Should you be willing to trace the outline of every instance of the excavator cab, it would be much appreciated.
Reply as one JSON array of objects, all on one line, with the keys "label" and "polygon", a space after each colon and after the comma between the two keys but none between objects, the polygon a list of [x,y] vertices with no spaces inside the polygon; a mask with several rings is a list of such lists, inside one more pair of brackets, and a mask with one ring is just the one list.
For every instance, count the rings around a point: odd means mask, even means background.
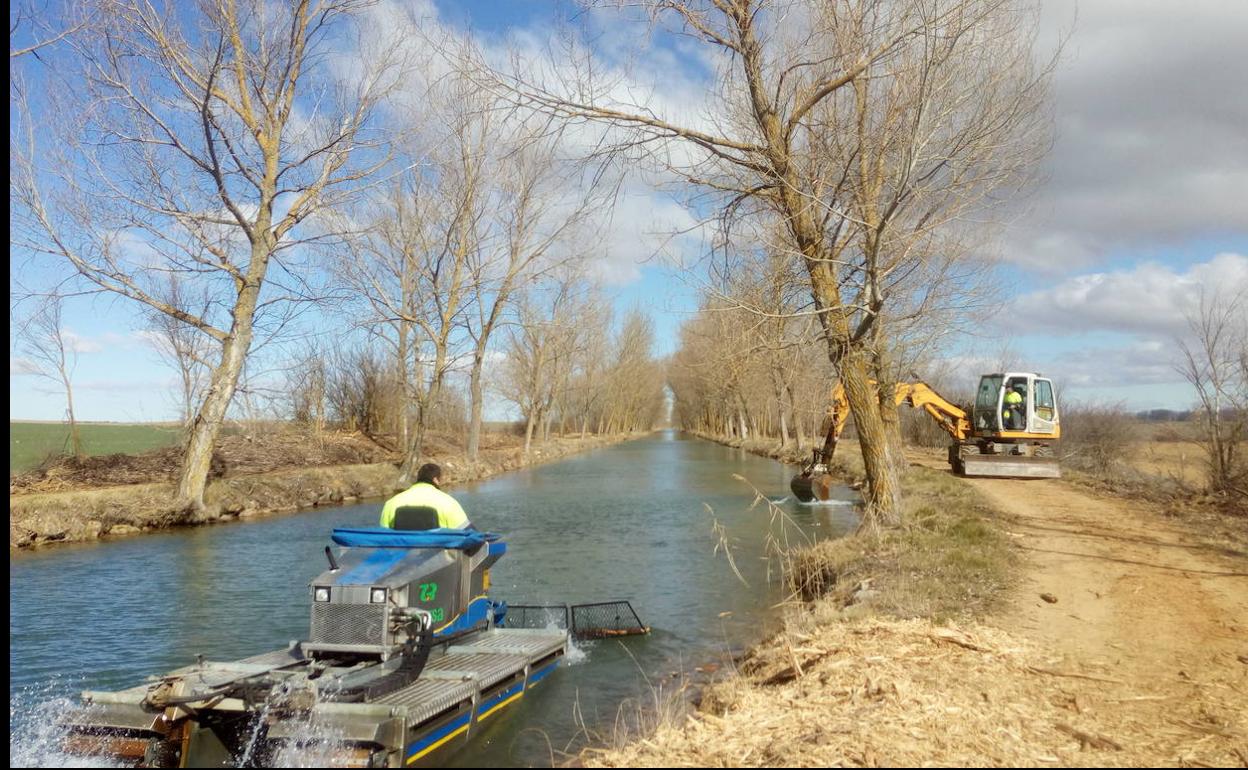
[{"label": "excavator cab", "polygon": [[1037,438],[1056,439],[1059,434],[1059,415],[1052,381],[1033,373],[991,373],[981,377],[973,410],[974,434],[978,437],[1017,439]]},{"label": "excavator cab", "polygon": [[982,375],[971,414],[971,429],[968,434],[956,437],[949,451],[949,460],[956,472],[968,476],[987,476],[1060,478],[1057,456],[1060,422],[1057,403],[1052,381],[1035,373],[1021,372],[1005,372]]}]

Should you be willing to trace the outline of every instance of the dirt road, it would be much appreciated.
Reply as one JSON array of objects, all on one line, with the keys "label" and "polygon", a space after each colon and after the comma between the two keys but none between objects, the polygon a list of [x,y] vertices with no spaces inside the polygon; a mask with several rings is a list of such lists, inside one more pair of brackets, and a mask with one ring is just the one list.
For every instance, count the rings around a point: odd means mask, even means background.
[{"label": "dirt road", "polygon": [[[1052,650],[1054,671],[1077,672],[1104,684],[1092,697],[1138,727],[1140,737],[1170,735],[1156,761],[1184,763],[1185,746],[1197,747],[1204,741],[1227,742],[1248,767],[1248,559],[1242,554],[1206,545],[1144,503],[1098,497],[1065,482],[973,479],[969,482],[998,509],[1010,515],[1009,533],[1026,553],[1028,566],[1011,606],[994,624]],[[1076,710],[1098,708],[1096,703],[1075,701]]]}]

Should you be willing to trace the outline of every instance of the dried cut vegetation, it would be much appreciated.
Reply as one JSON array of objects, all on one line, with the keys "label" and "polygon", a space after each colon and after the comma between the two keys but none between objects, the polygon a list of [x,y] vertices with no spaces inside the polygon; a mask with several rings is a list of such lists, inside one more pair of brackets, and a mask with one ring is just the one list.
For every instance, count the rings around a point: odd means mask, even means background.
[{"label": "dried cut vegetation", "polygon": [[874,619],[852,624],[793,625],[740,660],[737,675],[706,690],[699,713],[662,728],[647,739],[612,751],[587,754],[586,765],[611,767],[758,766],[1071,766],[1232,765],[1245,762],[1243,742],[1248,734],[1248,703],[1242,666],[1216,678],[1125,684],[1113,672],[1074,666],[1033,643],[999,630],[977,625],[941,627],[925,620],[894,621]]}]

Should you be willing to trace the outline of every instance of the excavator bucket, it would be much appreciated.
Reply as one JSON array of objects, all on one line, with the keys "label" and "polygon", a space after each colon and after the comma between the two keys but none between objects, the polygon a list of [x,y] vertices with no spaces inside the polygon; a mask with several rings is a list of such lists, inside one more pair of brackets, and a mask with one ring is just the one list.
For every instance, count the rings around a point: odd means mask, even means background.
[{"label": "excavator bucket", "polygon": [[1039,478],[1061,478],[1060,467],[1056,458],[1044,458],[1015,455],[996,455],[981,454],[964,456],[958,460],[958,469],[961,475],[968,477]]}]

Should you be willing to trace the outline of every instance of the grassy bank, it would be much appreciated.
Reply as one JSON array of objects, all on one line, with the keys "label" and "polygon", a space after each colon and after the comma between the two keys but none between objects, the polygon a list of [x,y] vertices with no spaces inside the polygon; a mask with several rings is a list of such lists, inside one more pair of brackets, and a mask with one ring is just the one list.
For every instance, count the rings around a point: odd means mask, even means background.
[{"label": "grassy bank", "polygon": [[925,617],[939,621],[980,617],[990,611],[1008,586],[1018,556],[1011,547],[1002,516],[990,508],[974,490],[946,472],[912,466],[906,476],[905,522],[902,527],[820,542],[793,555],[789,578],[791,589],[807,603],[829,603],[839,609],[852,607],[851,616],[870,614],[901,618]]},{"label": "grassy bank", "polygon": [[[794,597],[803,601],[802,611],[847,612],[848,616],[871,614],[900,618],[927,617],[937,621],[986,615],[1007,586],[1018,555],[1010,546],[1006,522],[977,492],[949,472],[917,465],[909,468],[905,478],[904,524],[900,527],[819,542],[812,547],[797,548],[785,555],[786,577]],[[794,465],[805,461],[805,455],[774,440],[702,437]],[[862,464],[856,441],[842,441],[834,458],[832,472],[853,485],[862,478]]]},{"label": "grassy bank", "polygon": [[[1063,767],[1235,766],[1246,761],[1227,726],[1243,720],[1236,703],[1210,698],[1175,698],[1159,692],[1142,694],[1103,674],[1069,672],[1056,667],[1050,650],[1018,636],[976,623],[940,626],[926,620],[865,619],[838,623],[795,623],[736,663],[734,674],[705,690],[696,714],[669,710],[672,716],[647,737],[611,749],[585,752],[580,759],[590,767],[1044,767]],[[1158,700],[1166,700],[1168,721],[1195,727],[1184,730],[1162,728],[1152,713]]]},{"label": "grassy bank", "polygon": [[[58,543],[79,542],[181,526],[200,525],[383,497],[396,491],[397,468],[390,462],[284,468],[265,472],[230,475],[212,480],[206,490],[206,514],[193,518],[172,505],[174,487],[171,482],[145,483],[50,492],[10,493],[10,549],[20,549]],[[447,484],[476,480],[623,441],[641,434],[602,437],[554,438],[536,448],[526,460],[518,446],[502,446],[483,450],[475,463],[444,446],[427,458],[442,464]]]}]

